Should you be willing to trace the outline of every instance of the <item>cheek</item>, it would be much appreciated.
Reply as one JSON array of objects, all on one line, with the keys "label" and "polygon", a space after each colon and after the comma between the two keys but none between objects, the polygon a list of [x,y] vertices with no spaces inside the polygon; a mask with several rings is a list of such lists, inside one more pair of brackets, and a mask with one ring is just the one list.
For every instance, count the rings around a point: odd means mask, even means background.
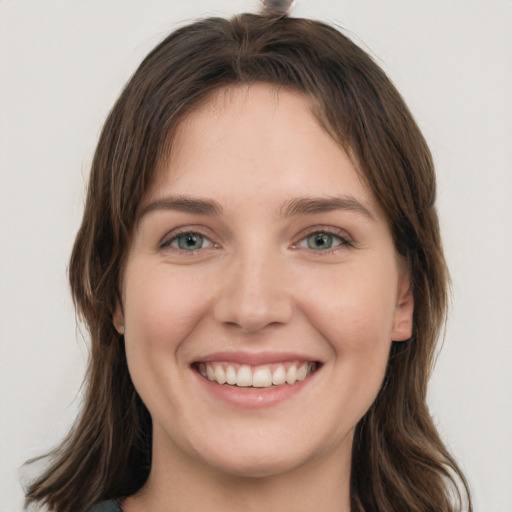
[{"label": "cheek", "polygon": [[388,266],[384,269],[378,264],[374,266],[367,265],[362,269],[355,266],[330,273],[329,279],[321,279],[329,286],[321,290],[309,287],[315,291],[309,295],[301,294],[308,299],[303,302],[303,309],[306,313],[310,323],[322,336],[330,346],[332,354],[332,363],[325,369],[331,372],[330,379],[334,389],[341,390],[336,398],[341,415],[350,423],[349,427],[353,428],[375,400],[384,379],[391,346],[391,338],[396,298],[397,275],[393,266]]},{"label": "cheek", "polygon": [[307,313],[310,321],[332,345],[336,351],[352,351],[356,353],[373,352],[380,346],[388,347],[391,339],[396,299],[396,274],[390,266],[382,270],[382,265],[368,266],[361,268],[354,266],[332,271],[322,279],[315,281],[326,283],[322,288],[310,286],[302,292],[303,308]]},{"label": "cheek", "polygon": [[168,391],[176,388],[176,383],[180,376],[178,369],[180,357],[183,357],[182,342],[194,329],[207,308],[205,304],[207,300],[203,287],[198,278],[187,272],[172,273],[170,268],[165,265],[154,267],[133,265],[126,274],[124,293],[125,348],[129,372],[135,387],[154,419],[166,414],[180,410],[181,404],[179,397]]},{"label": "cheek", "polygon": [[126,280],[124,307],[126,335],[127,341],[139,351],[163,351],[176,350],[183,339],[192,331],[207,308],[208,299],[205,292],[206,288],[203,282],[192,272],[172,272],[166,265],[147,271],[137,272],[137,268],[131,269],[131,279]]}]

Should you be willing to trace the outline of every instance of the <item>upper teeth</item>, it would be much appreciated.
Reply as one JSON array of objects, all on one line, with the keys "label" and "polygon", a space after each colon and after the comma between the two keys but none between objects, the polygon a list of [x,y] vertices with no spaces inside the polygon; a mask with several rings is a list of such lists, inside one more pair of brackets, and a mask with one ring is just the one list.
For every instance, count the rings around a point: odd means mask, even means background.
[{"label": "upper teeth", "polygon": [[207,363],[200,363],[198,367],[200,373],[209,380],[214,382],[242,387],[253,387],[262,388],[287,384],[291,385],[306,378],[311,373],[316,369],[316,364],[311,362],[292,362],[257,366],[241,365],[233,363],[221,362],[209,362]]}]

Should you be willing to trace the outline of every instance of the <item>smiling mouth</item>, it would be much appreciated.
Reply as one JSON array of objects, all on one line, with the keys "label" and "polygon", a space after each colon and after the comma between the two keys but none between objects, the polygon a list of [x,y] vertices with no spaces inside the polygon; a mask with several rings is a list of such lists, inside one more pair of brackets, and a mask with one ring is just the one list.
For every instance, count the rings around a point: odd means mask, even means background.
[{"label": "smiling mouth", "polygon": [[197,363],[193,366],[203,377],[212,382],[222,385],[244,388],[268,388],[289,385],[293,385],[304,380],[319,368],[319,363],[315,362],[305,362],[295,361],[293,362],[276,363],[256,366],[226,362],[203,362]]}]

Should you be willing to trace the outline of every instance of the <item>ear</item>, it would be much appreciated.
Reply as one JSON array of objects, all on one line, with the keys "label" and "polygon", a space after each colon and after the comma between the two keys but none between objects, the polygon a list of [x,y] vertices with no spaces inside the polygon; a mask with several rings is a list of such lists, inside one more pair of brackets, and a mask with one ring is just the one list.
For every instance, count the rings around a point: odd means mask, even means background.
[{"label": "ear", "polygon": [[120,335],[123,335],[125,330],[124,327],[124,315],[121,304],[117,301],[116,307],[112,316],[112,318],[113,324],[115,328]]},{"label": "ear", "polygon": [[405,341],[411,338],[413,330],[414,297],[410,280],[410,275],[408,271],[403,270],[400,276],[398,286],[397,301],[395,311],[393,327],[391,335],[392,341]]}]

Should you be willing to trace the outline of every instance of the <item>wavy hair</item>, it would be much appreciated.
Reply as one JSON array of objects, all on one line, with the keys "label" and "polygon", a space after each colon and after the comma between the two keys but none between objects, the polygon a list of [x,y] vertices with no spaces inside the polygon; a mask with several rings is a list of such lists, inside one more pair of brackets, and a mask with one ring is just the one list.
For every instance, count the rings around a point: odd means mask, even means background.
[{"label": "wavy hair", "polygon": [[69,276],[75,307],[90,331],[91,347],[82,412],[63,444],[52,453],[50,467],[26,490],[27,503],[39,502],[55,512],[83,512],[98,500],[120,498],[135,493],[145,482],[151,466],[151,418],[133,386],[127,366],[123,341],[111,322],[118,298],[124,263],[136,221],[138,206],[172,147],[173,136],[184,117],[216,91],[233,85],[262,82],[301,92],[312,99],[321,124],[351,156],[362,178],[386,215],[397,252],[408,261],[414,297],[413,337],[408,341],[392,345],[385,379],[377,399],[356,427],[353,447],[351,485],[351,512],[452,512],[472,509],[466,479],[438,435],[426,403],[427,384],[436,352],[436,345],[447,311],[448,275],[442,248],[435,202],[436,187],[433,162],[425,140],[399,93],[378,65],[345,35],[324,23],[305,19],[245,14],[230,19],[206,18],[174,31],[147,56],[123,90],[104,125],[93,160],[83,219],[71,256]]}]

